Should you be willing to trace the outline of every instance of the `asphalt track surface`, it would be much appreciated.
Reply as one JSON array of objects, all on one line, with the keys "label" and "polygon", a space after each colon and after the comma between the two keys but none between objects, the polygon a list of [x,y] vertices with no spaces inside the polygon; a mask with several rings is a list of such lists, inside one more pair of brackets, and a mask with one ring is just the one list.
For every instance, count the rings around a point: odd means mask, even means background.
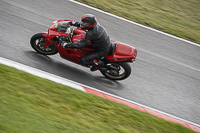
[{"label": "asphalt track surface", "polygon": [[[52,0],[38,0],[32,1],[20,0],[0,0],[0,56],[53,74],[93,87],[98,89],[127,99],[167,113],[187,120],[200,125],[200,52],[200,47],[192,44],[148,29],[119,19],[66,0],[60,0],[59,2]],[[30,45],[30,39],[33,34],[47,31],[49,26],[53,20],[64,18],[74,19],[75,21],[79,21],[81,16],[87,13],[95,14],[100,24],[102,24],[107,30],[112,40],[123,42],[136,47],[139,51],[137,60],[131,65],[133,71],[131,75],[128,79],[121,81],[112,81],[105,78],[98,72],[91,73],[88,69],[62,59],[58,55],[48,56],[44,56],[34,52]]]}]

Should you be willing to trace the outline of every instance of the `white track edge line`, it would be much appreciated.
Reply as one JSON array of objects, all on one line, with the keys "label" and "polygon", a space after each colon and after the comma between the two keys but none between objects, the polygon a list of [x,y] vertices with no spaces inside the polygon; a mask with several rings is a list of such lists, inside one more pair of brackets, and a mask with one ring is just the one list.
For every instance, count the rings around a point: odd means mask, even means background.
[{"label": "white track edge line", "polygon": [[182,38],[180,38],[176,36],[163,32],[149,27],[143,25],[129,20],[118,16],[112,14],[101,10],[85,4],[72,0],[68,0],[71,2],[81,5],[86,7],[97,11],[113,17],[120,19],[125,21],[136,25],[142,27],[156,32],[170,37],[180,40],[193,45],[200,47],[200,44],[195,43],[184,39]]},{"label": "white track edge line", "polygon": [[85,92],[85,90],[82,86],[78,85],[73,81],[57,76],[46,72],[32,67],[18,63],[4,58],[0,57],[0,63],[5,65],[10,66],[15,68],[29,73],[36,76],[50,80],[55,82],[58,83],[74,88],[76,88],[77,89]]},{"label": "white track edge line", "polygon": [[84,87],[100,92],[116,98],[133,104],[146,108],[151,110],[162,114],[170,117],[195,126],[200,127],[200,125],[197,124],[181,118],[164,112],[147,106],[141,104],[124,98],[108,93],[97,89],[80,83],[67,79],[51,74],[46,72],[29,66],[13,61],[10,60],[2,57],[0,57],[0,63],[5,65],[10,66],[23,71],[27,72],[36,76],[50,80],[64,85],[69,86],[76,89],[80,90],[84,92],[86,92],[84,88]]}]

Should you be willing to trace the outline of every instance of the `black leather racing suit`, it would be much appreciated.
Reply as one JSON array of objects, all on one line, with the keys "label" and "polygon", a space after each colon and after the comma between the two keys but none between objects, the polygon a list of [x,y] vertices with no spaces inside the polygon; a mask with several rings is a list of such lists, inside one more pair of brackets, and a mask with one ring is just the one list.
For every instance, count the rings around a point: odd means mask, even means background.
[{"label": "black leather racing suit", "polygon": [[93,60],[99,60],[103,57],[107,56],[107,55],[110,50],[111,46],[111,42],[109,37],[104,27],[97,23],[97,25],[93,28],[88,29],[88,31],[86,33],[85,38],[80,41],[81,42],[75,43],[71,43],[66,46],[68,48],[74,48],[79,49],[83,48],[87,46],[89,42],[93,42],[92,43],[91,47],[95,49],[96,49],[96,51],[85,56],[81,57],[80,61],[82,65],[86,66],[93,65]]}]

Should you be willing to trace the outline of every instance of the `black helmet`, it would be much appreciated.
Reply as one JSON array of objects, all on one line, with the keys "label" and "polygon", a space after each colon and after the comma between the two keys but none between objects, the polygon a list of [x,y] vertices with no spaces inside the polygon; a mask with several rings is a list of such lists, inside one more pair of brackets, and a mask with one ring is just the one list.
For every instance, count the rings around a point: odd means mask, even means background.
[{"label": "black helmet", "polygon": [[86,15],[82,16],[80,26],[80,28],[85,29],[94,28],[96,26],[97,20],[95,16],[91,14],[84,14]]}]

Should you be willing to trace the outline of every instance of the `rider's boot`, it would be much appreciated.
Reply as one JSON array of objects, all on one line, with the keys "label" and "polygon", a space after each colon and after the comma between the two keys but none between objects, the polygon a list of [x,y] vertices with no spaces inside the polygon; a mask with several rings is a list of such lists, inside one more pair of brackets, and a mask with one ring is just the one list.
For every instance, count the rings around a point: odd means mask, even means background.
[{"label": "rider's boot", "polygon": [[99,69],[97,67],[93,65],[90,69],[90,71],[95,71]]},{"label": "rider's boot", "polygon": [[92,67],[91,66],[90,71],[93,71],[100,70],[104,67],[101,66],[103,66],[103,62],[101,61],[93,60],[93,64],[94,63]]}]

